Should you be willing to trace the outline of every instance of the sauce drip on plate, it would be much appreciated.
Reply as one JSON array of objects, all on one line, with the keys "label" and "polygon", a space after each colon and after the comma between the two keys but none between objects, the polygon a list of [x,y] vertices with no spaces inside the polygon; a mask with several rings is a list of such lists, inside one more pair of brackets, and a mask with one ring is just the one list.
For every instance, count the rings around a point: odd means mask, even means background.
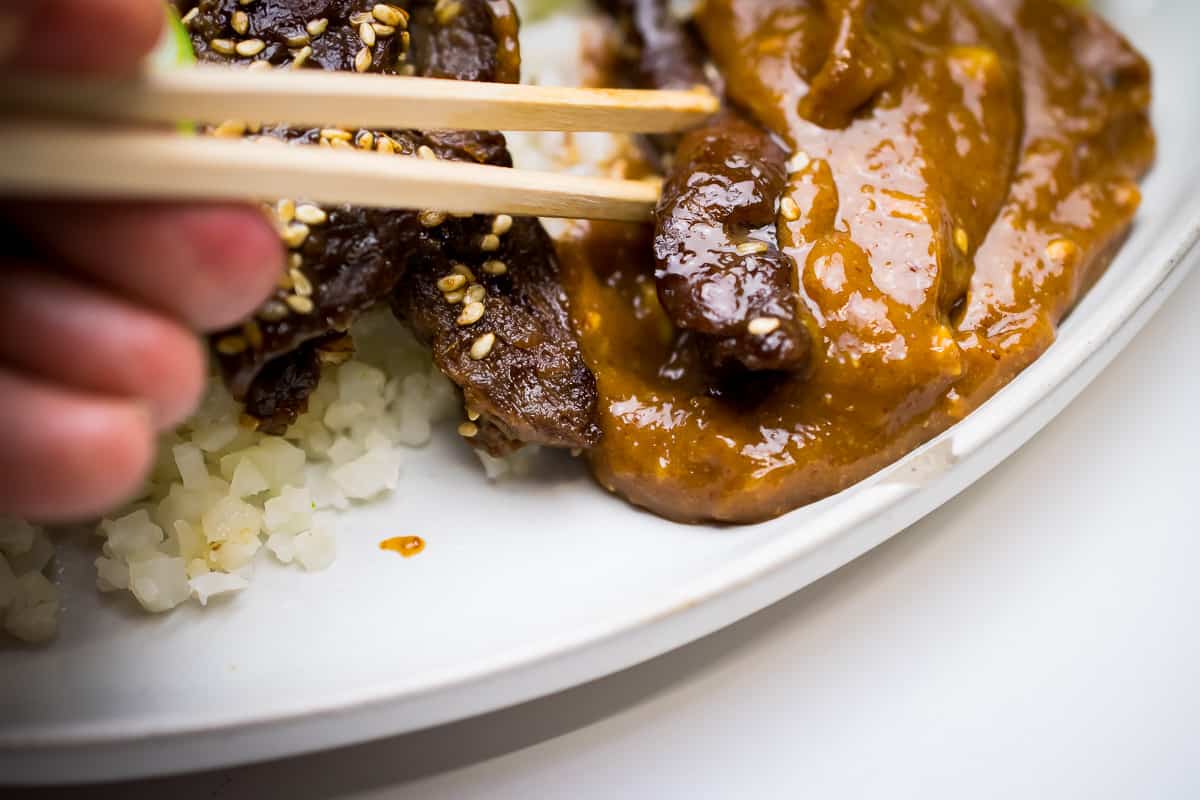
[{"label": "sauce drip on plate", "polygon": [[422,552],[425,548],[425,542],[420,536],[399,536],[386,539],[379,543],[380,550],[386,550],[398,553],[405,558],[410,558]]}]

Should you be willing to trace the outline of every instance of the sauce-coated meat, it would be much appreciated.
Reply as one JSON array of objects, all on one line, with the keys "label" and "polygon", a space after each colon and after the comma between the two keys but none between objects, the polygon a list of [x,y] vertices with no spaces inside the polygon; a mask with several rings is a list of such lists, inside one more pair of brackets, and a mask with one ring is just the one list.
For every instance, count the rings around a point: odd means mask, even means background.
[{"label": "sauce-coated meat", "polygon": [[782,194],[796,204],[775,217],[776,242],[798,267],[797,296],[814,321],[811,375],[777,375],[773,382],[719,383],[666,313],[646,296],[648,264],[611,264],[611,242],[645,235],[594,224],[563,250],[566,280],[586,357],[597,375],[604,439],[588,454],[599,482],[635,503],[674,519],[748,522],[770,518],[856,483],[953,424],[1001,388],[1051,344],[1057,324],[1104,267],[1126,232],[1140,200],[1135,181],[1153,160],[1154,140],[1148,117],[1150,77],[1146,62],[1096,15],[1050,0],[707,0],[694,20],[734,106],[786,145],[789,168]]},{"label": "sauce-coated meat", "polygon": [[785,152],[768,133],[728,113],[683,138],[657,208],[654,246],[659,302],[677,328],[701,335],[717,367],[738,363],[750,370],[802,371],[808,362],[811,341],[794,290],[795,267],[790,258],[777,247],[775,225],[777,209],[786,182]]}]

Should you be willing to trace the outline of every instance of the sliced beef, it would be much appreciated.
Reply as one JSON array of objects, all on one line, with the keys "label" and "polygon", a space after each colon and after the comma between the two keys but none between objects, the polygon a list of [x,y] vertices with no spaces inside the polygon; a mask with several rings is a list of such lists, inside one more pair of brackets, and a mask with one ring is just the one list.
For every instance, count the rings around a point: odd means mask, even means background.
[{"label": "sliced beef", "polygon": [[[320,376],[323,346],[338,338],[340,354],[349,346],[345,332],[360,313],[389,297],[400,315],[434,348],[438,365],[463,389],[467,405],[479,414],[474,443],[498,454],[528,441],[581,448],[595,442],[595,381],[581,360],[570,326],[552,243],[535,220],[477,215],[460,219],[439,212],[313,206],[298,200],[281,203],[272,209],[289,252],[289,264],[276,292],[247,323],[213,337],[219,362],[230,388],[264,432],[283,433],[305,409]],[[246,6],[237,0],[204,0],[176,4],[187,17],[194,44],[202,60],[407,75],[468,80],[516,81],[519,69],[516,14],[507,0],[427,0],[384,6],[362,0],[259,0]],[[499,133],[258,128],[235,122],[214,128],[215,135],[249,135],[268,145],[292,144],[364,150],[512,166],[504,139]],[[466,304],[450,305],[435,285],[454,263],[472,264],[483,282],[470,293],[488,292],[483,319],[468,327],[455,323]],[[472,359],[468,351],[487,325],[498,338],[488,358]],[[261,51],[241,56],[230,42],[262,41]],[[504,275],[486,275],[481,265],[503,261],[513,269]],[[364,23],[374,33],[372,45],[363,40]],[[484,250],[484,236],[496,243]]]},{"label": "sliced beef", "polygon": [[811,340],[797,303],[793,283],[794,265],[775,244],[775,217],[786,179],[786,154],[770,135],[729,112],[683,138],[657,208],[654,246],[659,300],[676,327],[702,335],[717,365],[738,363],[748,369],[800,371],[807,365]]},{"label": "sliced beef", "polygon": [[[775,217],[786,179],[786,153],[770,135],[729,109],[713,121],[683,137],[656,137],[651,142],[663,152],[667,178],[655,217],[656,277],[660,302],[673,323],[682,331],[696,333],[696,343],[720,372],[731,365],[755,371],[801,371],[807,367],[811,340],[793,289],[794,264],[775,243]],[[603,0],[624,31],[626,63],[635,84],[647,88],[676,89],[706,86],[720,94],[719,77],[705,66],[705,54],[694,33],[671,13],[667,0]]]},{"label": "sliced beef", "polygon": [[432,350],[436,365],[462,389],[471,424],[462,429],[475,445],[498,457],[527,443],[576,448],[590,447],[599,440],[600,430],[596,423],[597,390],[594,377],[585,364],[571,328],[567,298],[559,280],[559,267],[551,240],[536,219],[500,217],[449,218],[430,232],[429,237],[411,251],[404,275],[392,298],[393,309]]}]

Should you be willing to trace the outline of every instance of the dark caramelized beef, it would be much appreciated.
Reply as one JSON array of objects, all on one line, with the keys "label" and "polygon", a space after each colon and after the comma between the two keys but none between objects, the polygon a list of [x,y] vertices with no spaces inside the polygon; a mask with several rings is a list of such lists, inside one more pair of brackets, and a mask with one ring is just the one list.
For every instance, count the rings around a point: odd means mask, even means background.
[{"label": "dark caramelized beef", "polygon": [[[289,267],[276,293],[248,323],[213,337],[220,364],[232,391],[264,432],[281,433],[303,412],[320,376],[323,346],[336,338],[341,352],[348,346],[344,333],[359,313],[390,297],[394,307],[434,349],[438,365],[463,388],[468,406],[479,415],[474,443],[496,454],[517,448],[524,441],[581,448],[596,442],[594,379],[582,361],[569,326],[565,294],[558,284],[553,245],[535,220],[477,215],[460,219],[437,212],[326,207],[285,200],[274,212],[289,250]],[[237,0],[205,0],[177,4],[186,15],[195,47],[204,61],[264,62],[278,68],[300,67],[471,80],[516,81],[519,69],[516,14],[507,0],[447,0],[384,6],[362,0],[260,0],[245,6]],[[213,130],[218,135],[252,135],[268,145],[290,144],[374,150],[387,153],[512,166],[503,135],[483,132],[356,131],[333,128],[300,130],[280,126],[243,130],[244,123],[228,123]],[[485,294],[483,319],[469,326],[456,323],[466,304],[451,305],[436,284],[457,263],[473,265]],[[470,358],[470,349],[486,330],[496,333],[497,342],[486,357]],[[513,268],[504,275],[486,275],[481,264],[502,261]],[[235,42],[256,41],[253,55],[238,55]],[[364,23],[375,33],[372,46],[361,38]],[[485,235],[496,241],[495,249],[482,249]]]},{"label": "dark caramelized beef", "polygon": [[683,138],[657,208],[654,247],[659,300],[676,327],[702,335],[718,366],[736,362],[751,370],[802,371],[809,359],[810,339],[797,304],[793,283],[794,266],[790,258],[778,249],[775,240],[776,209],[786,182],[785,153],[769,134],[728,113]]},{"label": "dark caramelized beef", "polygon": [[[670,320],[682,331],[697,333],[696,342],[719,370],[735,364],[750,370],[803,371],[808,363],[810,340],[794,290],[795,264],[776,246],[775,218],[786,177],[786,153],[767,132],[744,121],[735,111],[729,111],[686,137],[656,137],[651,141],[668,156],[662,160],[668,175],[656,214],[655,251],[659,299]],[[632,83],[646,88],[685,89],[701,85],[720,92],[715,70],[705,69],[705,55],[693,32],[672,15],[666,0],[606,0],[625,34],[625,67],[634,74]]]},{"label": "dark caramelized beef", "polygon": [[[549,238],[535,219],[517,218],[495,252],[481,253],[478,242],[491,231],[478,228],[474,220],[447,222],[446,247],[428,249],[410,262],[392,302],[396,311],[432,349],[436,365],[462,388],[470,417],[480,416],[463,430],[492,455],[502,455],[526,443],[578,448],[594,445],[601,434],[595,422],[596,396],[595,380],[585,364],[571,332],[566,295],[558,280],[559,267]],[[473,296],[480,297],[482,315],[470,323]],[[445,296],[465,292],[465,301],[449,302]],[[439,281],[449,277],[453,280],[439,288]],[[461,286],[452,277],[462,276]]]}]

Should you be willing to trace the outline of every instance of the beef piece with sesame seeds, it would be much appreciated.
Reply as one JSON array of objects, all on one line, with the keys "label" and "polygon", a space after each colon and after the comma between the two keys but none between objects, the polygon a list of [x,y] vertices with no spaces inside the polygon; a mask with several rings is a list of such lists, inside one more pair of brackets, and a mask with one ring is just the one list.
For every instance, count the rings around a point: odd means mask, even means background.
[{"label": "beef piece with sesame seeds", "polygon": [[[265,433],[282,434],[303,412],[320,376],[322,342],[339,337],[362,312],[386,300],[433,349],[437,365],[462,388],[467,404],[481,414],[472,443],[497,455],[529,442],[570,447],[586,446],[597,441],[595,380],[582,360],[571,329],[552,242],[535,219],[505,217],[502,226],[491,216],[454,217],[434,211],[384,210],[342,206],[317,208],[297,200],[279,203],[272,209],[289,252],[289,264],[273,297],[260,308],[253,322],[215,335],[214,343],[234,337],[247,347],[218,349],[216,356],[232,392]],[[421,0],[382,8],[383,15],[401,23],[363,40],[361,25],[373,17],[377,5],[363,0],[258,0],[244,7],[238,0],[204,0],[177,4],[181,12],[196,11],[187,22],[201,60],[247,64],[254,60],[282,68],[293,66],[471,80],[516,81],[519,68],[516,15],[507,0]],[[304,130],[270,125],[258,130],[237,122],[214,129],[216,135],[251,135],[265,143],[352,148],[511,167],[504,136],[493,132],[350,131],[333,128]],[[451,306],[435,284],[457,262],[471,267],[483,283],[462,286],[460,303]],[[266,47],[252,59],[229,54],[228,43],[240,40],[232,19],[235,12],[245,37],[260,38]],[[501,275],[494,265],[506,259],[515,267]],[[419,307],[432,296],[436,314]],[[487,348],[475,342],[493,332]]]},{"label": "beef piece with sesame seeds", "polygon": [[679,329],[695,332],[715,365],[722,367],[738,364],[750,370],[804,371],[809,363],[811,337],[793,287],[794,264],[777,246],[775,232],[776,210],[786,182],[785,151],[766,133],[729,112],[683,137],[657,207],[654,243],[658,296],[664,310]]},{"label": "beef piece with sesame seeds", "polygon": [[[532,218],[516,218],[495,252],[483,253],[478,244],[491,229],[473,219],[449,221],[438,229],[444,237],[441,247],[428,247],[410,261],[393,300],[394,310],[432,350],[436,365],[462,389],[467,409],[479,414],[470,443],[500,457],[526,443],[575,448],[594,446],[601,436],[596,421],[597,392],[594,376],[586,366],[572,332],[566,295],[559,281],[559,267],[551,242],[541,225]],[[453,273],[455,265],[467,266],[471,281],[483,288],[483,314],[477,321],[463,324],[464,304],[449,302],[437,281]],[[514,266],[500,274],[489,274],[483,264],[496,261]],[[489,347],[474,345],[489,333],[495,336]]]},{"label": "beef piece with sesame seeds", "polygon": [[[737,112],[729,109],[706,125],[682,137],[652,137],[652,145],[665,155],[667,178],[655,216],[656,279],[660,303],[677,328],[697,334],[693,339],[719,372],[732,366],[757,371],[803,372],[808,366],[811,339],[793,289],[794,264],[777,246],[774,228],[776,209],[784,190],[786,153],[769,133],[752,125]],[[671,13],[666,0],[603,0],[620,25],[626,41],[623,66],[632,84],[646,88],[683,89],[704,86],[721,95],[720,76],[705,64],[705,53],[695,34]]]}]

